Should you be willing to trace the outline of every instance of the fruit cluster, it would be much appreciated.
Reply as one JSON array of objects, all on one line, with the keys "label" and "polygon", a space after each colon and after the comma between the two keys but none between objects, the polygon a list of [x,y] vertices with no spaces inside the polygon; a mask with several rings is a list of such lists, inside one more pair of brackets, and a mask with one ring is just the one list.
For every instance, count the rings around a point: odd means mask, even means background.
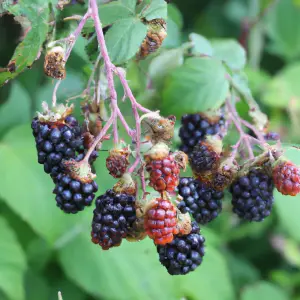
[{"label": "fruit cluster", "polygon": [[[104,251],[121,245],[124,238],[130,241],[139,241],[148,236],[156,246],[160,262],[171,275],[183,275],[195,270],[201,264],[204,254],[205,238],[201,235],[199,225],[205,225],[216,219],[222,210],[225,188],[232,194],[232,210],[239,217],[248,221],[261,221],[270,215],[274,201],[273,192],[275,186],[282,194],[294,196],[300,192],[300,169],[290,162],[285,160],[272,148],[260,155],[240,165],[232,154],[224,149],[222,138],[225,127],[225,116],[212,117],[201,114],[187,115],[182,118],[182,126],[179,133],[183,143],[181,147],[182,151],[171,151],[170,144],[174,134],[175,116],[162,117],[156,113],[144,115],[141,120],[146,132],[146,139],[149,145],[148,150],[144,153],[141,171],[146,170],[149,192],[143,191],[143,196],[139,196],[137,186],[129,167],[131,154],[130,147],[123,143],[109,151],[106,161],[106,167],[109,174],[118,180],[116,184],[95,200],[91,230],[92,243],[99,245]],[[98,189],[90,166],[97,157],[97,151],[93,150],[94,136],[102,127],[98,118],[93,132],[93,126],[81,126],[72,113],[72,108],[61,106],[51,110],[47,109],[32,120],[32,128],[38,155],[38,162],[43,165],[46,173],[50,174],[55,185],[54,192],[57,206],[66,213],[76,213],[91,205]],[[189,162],[194,177],[180,177],[181,170],[185,170]]]}]

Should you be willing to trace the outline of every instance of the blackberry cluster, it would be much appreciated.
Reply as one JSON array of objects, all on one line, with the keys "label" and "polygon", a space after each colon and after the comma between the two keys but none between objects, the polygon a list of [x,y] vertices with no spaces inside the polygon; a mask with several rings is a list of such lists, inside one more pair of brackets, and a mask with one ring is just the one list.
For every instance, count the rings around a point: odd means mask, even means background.
[{"label": "blackberry cluster", "polygon": [[270,215],[272,208],[274,200],[273,194],[274,186],[273,180],[263,172],[259,170],[253,169],[246,175],[239,178],[231,185],[230,190],[232,194],[232,198],[233,212],[237,214],[241,218],[250,221],[256,221],[258,222],[264,220],[264,218]]},{"label": "blackberry cluster", "polygon": [[222,209],[222,198],[224,197],[224,193],[221,191],[217,191],[211,188],[209,188],[202,183],[189,177],[181,178],[177,189],[179,194],[183,199],[178,203],[178,209],[183,213],[190,213],[193,217],[197,223],[206,224],[216,218]]},{"label": "blackberry cluster", "polygon": [[93,181],[90,183],[83,183],[77,180],[75,180],[68,175],[60,172],[56,178],[56,185],[53,193],[56,194],[56,198],[57,206],[66,213],[70,213],[74,214],[78,212],[83,210],[86,206],[90,206],[95,196],[94,192],[97,192],[98,188],[97,184]]},{"label": "blackberry cluster", "polygon": [[201,144],[196,145],[192,152],[190,153],[189,158],[190,165],[192,169],[195,174],[200,174],[201,172],[211,170],[216,168],[219,157],[217,153],[213,151],[212,147],[206,143],[204,142],[199,143]]},{"label": "blackberry cluster", "polygon": [[126,237],[131,227],[136,219],[135,200],[135,196],[124,194],[117,194],[112,190],[108,190],[107,192],[96,199],[96,206],[92,223],[92,230],[91,234],[92,238],[92,242],[101,246],[103,250],[107,250],[112,247],[121,245],[122,239]]},{"label": "blackberry cluster", "polygon": [[44,170],[54,178],[62,171],[62,160],[75,159],[78,152],[83,152],[84,150],[81,127],[79,125],[75,117],[70,115],[65,118],[64,123],[43,123],[38,120],[38,118],[34,118],[31,125],[36,144],[38,155],[38,162],[44,165]]},{"label": "blackberry cluster", "polygon": [[162,265],[166,267],[167,270],[170,275],[183,275],[195,270],[202,262],[202,259],[205,253],[204,249],[204,245],[205,239],[200,233],[200,229],[196,222],[192,222],[192,230],[190,234],[181,236],[176,236],[172,242],[164,246],[160,245],[156,247],[159,255],[159,259]]},{"label": "blackberry cluster", "polygon": [[195,146],[201,141],[204,140],[207,135],[214,135],[219,133],[221,129],[225,124],[225,120],[223,116],[222,116],[214,121],[208,119],[202,114],[187,114],[182,117],[181,121],[182,125],[179,131],[179,136],[181,139],[182,144],[179,149],[188,154],[192,151]]}]

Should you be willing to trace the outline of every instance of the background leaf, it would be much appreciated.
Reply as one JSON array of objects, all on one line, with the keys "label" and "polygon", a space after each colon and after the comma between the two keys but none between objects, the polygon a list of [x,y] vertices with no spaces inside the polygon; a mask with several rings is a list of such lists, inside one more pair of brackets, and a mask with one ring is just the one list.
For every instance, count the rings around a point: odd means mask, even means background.
[{"label": "background leaf", "polygon": [[261,281],[251,286],[246,287],[243,291],[242,293],[241,300],[254,300],[252,299],[261,300],[269,299],[276,300],[286,300],[290,299],[286,293],[282,289],[275,285],[268,282]]},{"label": "background leaf", "polygon": [[151,21],[151,20],[160,18],[165,19],[167,19],[167,3],[163,0],[152,0],[149,5],[145,8],[141,16],[147,20],[147,21]]},{"label": "background leaf", "polygon": [[26,259],[22,249],[17,240],[15,234],[4,219],[0,216],[0,229],[1,233],[0,246],[0,251],[2,255],[0,257],[0,289],[4,291],[4,292],[10,300],[20,300],[25,299],[25,293],[23,283],[23,278],[26,267]]},{"label": "background leaf", "polygon": [[244,48],[236,41],[232,39],[224,39],[220,40],[212,40],[213,54],[213,56],[217,58],[226,63],[227,66],[236,71],[238,70],[242,70],[245,66],[246,62],[246,53]]},{"label": "background leaf", "polygon": [[109,54],[111,59],[113,63],[118,64],[123,63],[133,57],[137,52],[143,41],[146,36],[147,31],[147,27],[139,20],[135,18],[129,18],[116,22],[111,29],[109,29],[105,37]]},{"label": "background leaf", "polygon": [[194,113],[205,110],[218,108],[224,102],[228,92],[229,86],[227,81],[225,78],[226,71],[220,62],[209,58],[188,58],[185,62],[183,66],[177,68],[170,76],[167,80],[163,95],[163,108],[170,113],[175,114],[180,116],[184,113]]}]

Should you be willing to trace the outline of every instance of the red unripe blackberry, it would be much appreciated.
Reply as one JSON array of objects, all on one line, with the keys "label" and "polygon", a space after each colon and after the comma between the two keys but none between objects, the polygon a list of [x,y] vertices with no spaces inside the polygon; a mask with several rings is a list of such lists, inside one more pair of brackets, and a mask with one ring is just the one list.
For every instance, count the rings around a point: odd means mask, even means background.
[{"label": "red unripe blackberry", "polygon": [[116,193],[112,190],[108,190],[104,195],[99,196],[96,200],[96,206],[94,213],[92,224],[92,230],[91,234],[92,238],[92,242],[101,246],[103,250],[108,250],[109,248],[119,246],[121,243],[123,238],[126,238],[130,231],[131,227],[136,220],[135,197],[132,195]]},{"label": "red unripe blackberry", "polygon": [[241,218],[250,221],[254,221],[258,222],[263,220],[270,215],[273,205],[274,199],[273,195],[274,185],[272,178],[271,178],[262,171],[260,170],[252,169],[247,175],[237,178],[230,188],[230,191],[232,195],[232,200],[233,212],[237,214]]},{"label": "red unripe blackberry", "polygon": [[178,186],[178,193],[182,198],[177,207],[183,213],[190,213],[193,217],[197,223],[206,224],[214,219],[218,216],[222,209],[222,198],[224,197],[224,193],[213,189],[208,187],[204,184],[190,177],[182,177]]},{"label": "red unripe blackberry", "polygon": [[204,245],[205,239],[200,233],[200,229],[196,222],[192,222],[192,231],[188,235],[176,236],[171,243],[162,246],[162,245],[157,246],[157,250],[159,255],[159,259],[162,265],[166,267],[167,270],[170,275],[184,275],[195,270],[202,262],[203,257],[205,253]]},{"label": "red unripe blackberry", "polygon": [[177,227],[177,215],[175,206],[168,200],[165,200],[161,198],[157,198],[152,202],[150,207],[146,212],[144,220],[144,226],[147,233],[150,238],[153,239],[155,244],[160,245],[164,245],[171,242],[173,239],[175,234],[178,234],[179,231]]},{"label": "red unripe blackberry", "polygon": [[207,135],[215,135],[220,133],[225,124],[224,116],[216,116],[212,118],[207,116],[202,113],[197,114],[187,114],[182,117],[181,122],[181,126],[179,132],[179,136],[181,140],[181,144],[180,149],[186,153],[189,154],[198,143],[206,138]]},{"label": "red unripe blackberry", "polygon": [[92,181],[84,183],[71,177],[71,176],[65,173],[59,173],[55,180],[56,184],[55,188],[53,191],[54,194],[56,194],[56,198],[57,206],[66,213],[70,213],[74,214],[78,212],[83,210],[86,206],[90,206],[93,200],[98,189],[98,187],[95,181]]},{"label": "red unripe blackberry", "polygon": [[272,173],[274,182],[276,187],[278,191],[284,195],[296,196],[300,191],[300,168],[291,162],[287,161],[282,161],[284,162],[279,162],[274,168]]},{"label": "red unripe blackberry", "polygon": [[178,164],[172,155],[168,155],[168,156],[162,159],[152,160],[146,164],[146,169],[149,174],[150,186],[154,188],[156,191],[161,192],[165,191],[170,192],[174,191],[179,182],[179,178],[180,168]]},{"label": "red unripe blackberry", "polygon": [[125,148],[126,149],[114,149],[110,151],[109,155],[106,160],[106,166],[109,172],[109,174],[115,178],[121,178],[124,174],[126,172],[127,168],[129,165],[129,154],[130,154],[129,150]]}]

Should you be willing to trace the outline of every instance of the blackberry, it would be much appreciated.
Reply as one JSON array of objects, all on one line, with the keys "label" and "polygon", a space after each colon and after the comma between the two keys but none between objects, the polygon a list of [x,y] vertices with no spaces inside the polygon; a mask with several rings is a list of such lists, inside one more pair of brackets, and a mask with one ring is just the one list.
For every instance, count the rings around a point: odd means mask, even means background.
[{"label": "blackberry", "polygon": [[195,221],[201,224],[206,224],[216,218],[222,209],[222,198],[224,197],[224,193],[220,191],[217,191],[194,179],[189,177],[181,178],[177,189],[179,194],[183,199],[178,203],[178,209],[183,213],[189,213],[194,217]]},{"label": "blackberry", "polygon": [[[79,161],[83,158],[86,150],[83,143],[82,130],[74,116],[70,115],[64,119],[64,122],[40,122],[38,118],[34,118],[31,125],[33,134],[35,138],[37,153],[38,151],[38,162],[44,165],[44,171],[49,174],[50,174],[53,179],[63,170],[62,163],[63,160],[75,159]],[[96,151],[93,151],[90,162],[94,161],[98,155]]]},{"label": "blackberry", "polygon": [[207,117],[203,114],[199,113],[200,114],[187,114],[182,117],[181,122],[181,126],[179,132],[179,136],[181,139],[181,143],[180,150],[188,154],[190,154],[193,149],[200,141],[204,140],[207,135],[215,135],[219,133],[225,124],[225,120],[223,116],[217,117],[211,119]]},{"label": "blackberry", "polygon": [[232,194],[232,198],[233,212],[237,214],[241,218],[250,221],[262,221],[266,217],[270,215],[272,208],[274,200],[273,194],[274,186],[273,180],[263,172],[259,170],[253,169],[246,175],[239,178],[231,185],[230,190]]},{"label": "blackberry", "polygon": [[60,173],[56,178],[56,186],[52,193],[56,194],[56,198],[57,206],[66,213],[70,213],[74,214],[78,212],[83,210],[86,206],[90,206],[95,196],[95,191],[97,193],[98,187],[95,181],[91,181],[90,183],[83,183],[79,181],[74,179],[69,175],[64,173]]},{"label": "blackberry", "polygon": [[187,235],[180,236],[176,236],[170,244],[164,245],[158,245],[157,250],[159,255],[159,259],[162,265],[166,267],[167,270],[170,275],[184,275],[190,272],[195,270],[202,262],[203,257],[205,253],[204,249],[204,245],[205,239],[200,233],[200,229],[196,222],[192,222],[192,231]]},{"label": "blackberry", "polygon": [[135,197],[132,195],[116,193],[112,190],[108,190],[104,195],[102,195],[96,199],[96,207],[94,210],[94,215],[92,223],[92,230],[91,234],[92,238],[92,242],[101,246],[103,250],[107,250],[112,247],[119,246],[124,238],[128,235],[131,227],[136,220]]},{"label": "blackberry", "polygon": [[210,144],[204,141],[201,141],[200,144],[196,145],[192,152],[190,153],[189,158],[190,165],[195,175],[203,173],[202,172],[216,169],[220,160],[220,155],[213,148]]}]

